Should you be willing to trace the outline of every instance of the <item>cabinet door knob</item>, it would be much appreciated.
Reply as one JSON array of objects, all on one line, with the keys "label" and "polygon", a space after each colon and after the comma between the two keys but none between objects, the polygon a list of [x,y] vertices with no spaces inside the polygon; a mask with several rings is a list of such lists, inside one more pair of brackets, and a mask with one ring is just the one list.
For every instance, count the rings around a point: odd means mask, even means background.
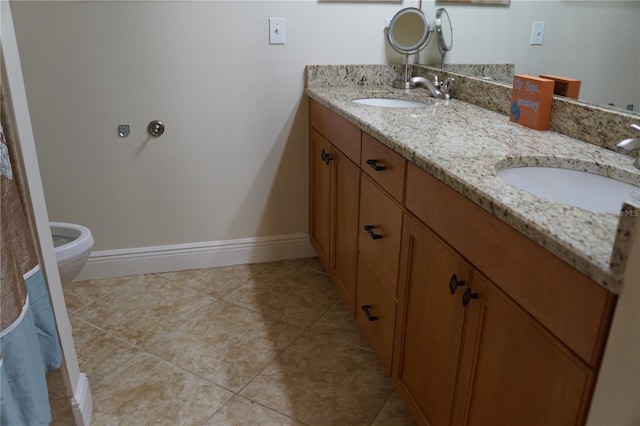
[{"label": "cabinet door knob", "polygon": [[462,297],[462,302],[464,307],[466,307],[472,299],[476,299],[480,296],[476,293],[472,293],[471,289],[467,288],[463,294]]},{"label": "cabinet door knob", "polygon": [[449,287],[451,295],[454,295],[456,291],[459,286],[464,286],[465,284],[464,280],[458,280],[456,274],[454,273],[451,277],[450,281],[449,282]]},{"label": "cabinet door knob", "polygon": [[366,160],[366,162],[368,165],[376,171],[381,171],[386,170],[386,167],[383,165],[379,165],[377,160],[371,159]]},{"label": "cabinet door knob", "polygon": [[366,225],[365,224],[364,229],[369,235],[374,240],[383,238],[383,236],[379,234],[375,234],[374,231],[375,227],[372,225]]},{"label": "cabinet door knob", "polygon": [[364,312],[369,322],[370,321],[375,321],[379,319],[378,317],[371,314],[371,305],[362,305],[361,308]]},{"label": "cabinet door knob", "polygon": [[329,153],[327,153],[323,148],[321,151],[321,160],[327,165],[329,165],[329,162],[333,160]]}]

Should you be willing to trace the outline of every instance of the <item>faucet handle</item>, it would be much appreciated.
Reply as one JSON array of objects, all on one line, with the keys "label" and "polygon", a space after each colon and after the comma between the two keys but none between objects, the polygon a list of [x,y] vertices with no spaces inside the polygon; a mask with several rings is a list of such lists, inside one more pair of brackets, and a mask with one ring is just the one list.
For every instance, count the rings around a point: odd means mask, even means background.
[{"label": "faucet handle", "polygon": [[633,123],[629,125],[629,127],[637,131],[640,131],[640,125]]},{"label": "faucet handle", "polygon": [[441,83],[438,76],[434,73],[427,73],[428,76],[432,79],[433,83],[436,88],[440,87]]},{"label": "faucet handle", "polygon": [[450,94],[451,89],[454,81],[455,81],[452,77],[447,77],[444,81],[440,83],[440,90],[445,94]]}]

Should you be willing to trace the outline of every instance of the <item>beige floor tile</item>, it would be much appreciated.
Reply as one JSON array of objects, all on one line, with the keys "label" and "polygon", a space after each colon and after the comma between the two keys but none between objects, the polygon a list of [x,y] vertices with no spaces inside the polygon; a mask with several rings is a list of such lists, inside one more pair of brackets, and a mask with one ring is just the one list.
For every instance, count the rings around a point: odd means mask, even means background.
[{"label": "beige floor tile", "polygon": [[97,301],[109,294],[128,284],[134,284],[145,279],[146,275],[137,275],[133,276],[129,276],[96,280],[74,281],[63,286],[63,292],[67,309],[72,312],[78,311],[87,305]]},{"label": "beige floor tile", "polygon": [[150,275],[134,284],[124,286],[101,299],[87,306],[76,314],[80,318],[132,344],[142,347],[152,339],[156,334],[174,329],[193,316],[195,312],[216,300],[212,297],[204,295],[188,288],[185,288],[178,283]]},{"label": "beige floor tile", "polygon": [[312,271],[285,263],[275,263],[270,265],[256,277],[250,280],[225,298],[225,300],[290,323],[306,327],[311,325],[328,309],[334,304],[338,297],[337,293],[328,275]]},{"label": "beige floor tile", "polygon": [[95,385],[108,373],[133,357],[140,350],[135,347],[91,325],[84,322],[73,316],[69,316],[72,327],[72,332],[78,358],[80,369],[87,374],[91,385]]},{"label": "beige floor tile", "polygon": [[279,425],[283,426],[288,425],[304,425],[288,417],[249,400],[240,396],[235,396],[208,420],[204,424],[210,426],[248,426]]},{"label": "beige floor tile", "polygon": [[374,422],[372,426],[412,426],[415,424],[412,419],[406,406],[397,392],[394,392],[387,403]]},{"label": "beige floor tile", "polygon": [[319,257],[312,257],[310,258],[302,258],[298,259],[286,260],[284,262],[315,271],[323,273],[328,273],[320,261]]},{"label": "beige floor tile", "polygon": [[138,426],[149,425],[200,425],[232,397],[232,393],[167,362],[149,354],[142,352],[108,375],[92,389],[94,409],[92,419],[92,426],[107,425],[134,425]]},{"label": "beige floor tile", "polygon": [[266,268],[268,264],[248,264],[246,265],[237,265],[217,268],[190,270],[157,274],[155,275],[174,281],[178,281],[183,285],[195,290],[218,298],[222,298],[229,294],[249,279],[254,277]]},{"label": "beige floor tile", "polygon": [[305,333],[278,358],[271,363],[262,373],[241,391],[242,395],[309,425],[342,425],[371,424],[392,394],[393,388],[390,378],[386,376],[374,353],[358,348]]},{"label": "beige floor tile", "polygon": [[303,329],[223,301],[216,301],[198,312],[192,319],[176,330],[158,335],[152,344],[147,347],[149,351],[169,361],[233,391],[237,391],[264,369],[270,361],[274,359],[302,333]]},{"label": "beige floor tile", "polygon": [[372,351],[365,335],[361,330],[352,314],[347,308],[342,300],[339,300],[309,329],[309,332],[334,340],[354,345]]}]

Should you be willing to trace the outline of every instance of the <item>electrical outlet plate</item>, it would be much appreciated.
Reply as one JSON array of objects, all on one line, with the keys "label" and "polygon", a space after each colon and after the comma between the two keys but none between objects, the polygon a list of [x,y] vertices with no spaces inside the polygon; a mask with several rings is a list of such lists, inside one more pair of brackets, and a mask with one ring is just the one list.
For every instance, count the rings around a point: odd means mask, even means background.
[{"label": "electrical outlet plate", "polygon": [[119,125],[118,128],[118,132],[120,137],[127,137],[130,133],[130,126],[128,125]]},{"label": "electrical outlet plate", "polygon": [[542,45],[543,43],[544,32],[545,22],[539,21],[534,21],[532,27],[531,40],[530,45]]},{"label": "electrical outlet plate", "polygon": [[269,44],[285,44],[286,39],[285,22],[285,18],[280,17],[278,18],[269,18]]}]

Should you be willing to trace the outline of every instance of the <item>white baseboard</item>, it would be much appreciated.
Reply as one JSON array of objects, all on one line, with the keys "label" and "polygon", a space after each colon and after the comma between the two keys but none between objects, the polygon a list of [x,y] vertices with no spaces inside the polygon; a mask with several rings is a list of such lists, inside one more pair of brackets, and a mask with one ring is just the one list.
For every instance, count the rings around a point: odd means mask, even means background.
[{"label": "white baseboard", "polygon": [[154,273],[235,265],[239,264],[267,262],[315,256],[316,252],[311,245],[308,233],[264,237],[170,245],[116,250],[108,250],[92,252],[87,263],[76,280],[96,279],[130,275]]},{"label": "white baseboard", "polygon": [[89,426],[93,407],[93,402],[89,382],[85,373],[80,373],[80,375],[74,393],[72,400],[72,407],[75,420],[77,426]]}]

